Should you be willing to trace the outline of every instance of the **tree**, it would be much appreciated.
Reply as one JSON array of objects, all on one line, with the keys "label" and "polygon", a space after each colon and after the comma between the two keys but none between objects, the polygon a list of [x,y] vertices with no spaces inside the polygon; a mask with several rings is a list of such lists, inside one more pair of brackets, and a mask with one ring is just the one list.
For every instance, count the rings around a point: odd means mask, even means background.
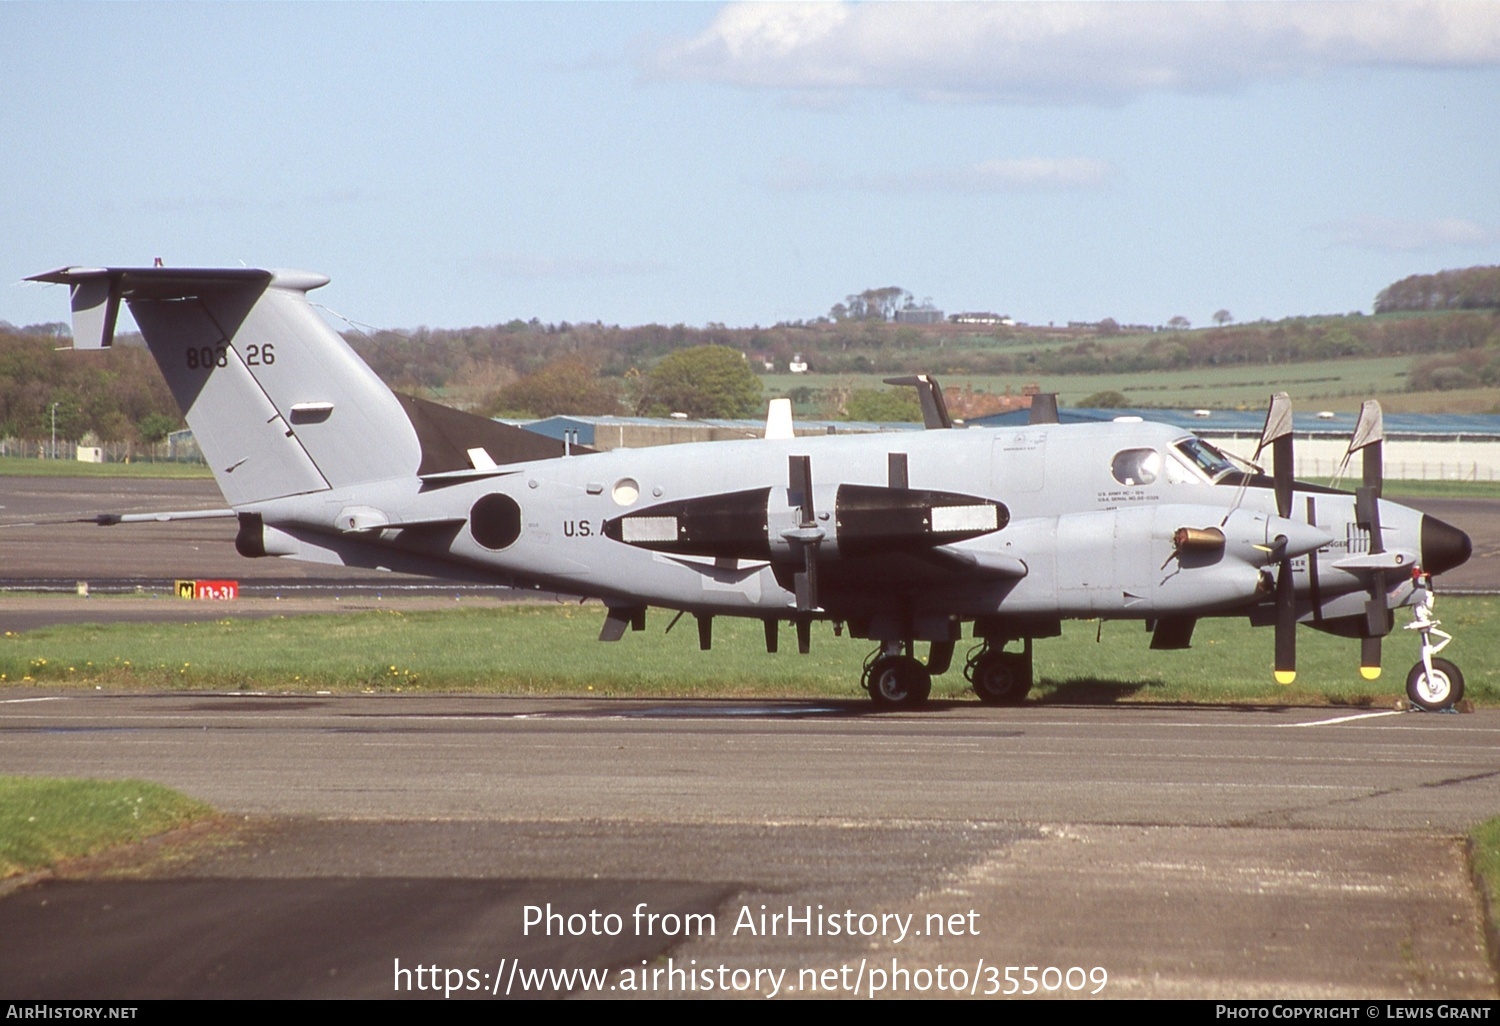
[{"label": "tree", "polygon": [[761,384],[740,353],[725,346],[700,346],[675,352],[661,360],[649,373],[637,411],[644,415],[659,416],[680,412],[696,418],[734,418],[754,416],[758,412],[762,399]]},{"label": "tree", "polygon": [[1107,390],[1091,394],[1078,401],[1077,406],[1084,409],[1126,409],[1131,408],[1131,403],[1123,393],[1113,390]]},{"label": "tree", "polygon": [[564,414],[587,415],[605,415],[619,413],[620,407],[617,391],[600,378],[594,368],[584,359],[574,356],[565,356],[550,361],[531,374],[502,389],[487,407],[494,413],[528,413],[538,418]]},{"label": "tree", "polygon": [[1226,309],[1221,309],[1212,314],[1212,319],[1217,325],[1222,326],[1232,321],[1234,316]]},{"label": "tree", "polygon": [[855,389],[849,395],[844,405],[843,414],[849,420],[867,422],[908,422],[913,423],[922,421],[923,417],[916,389],[902,388],[897,390],[881,389]]},{"label": "tree", "polygon": [[913,301],[912,293],[897,285],[888,287],[867,289],[860,293],[847,296],[844,304],[836,304],[830,314],[835,321],[845,319],[887,321],[892,319],[896,312]]},{"label": "tree", "polygon": [[1174,330],[1188,330],[1191,326],[1191,321],[1183,315],[1176,315],[1167,322],[1167,326]]}]

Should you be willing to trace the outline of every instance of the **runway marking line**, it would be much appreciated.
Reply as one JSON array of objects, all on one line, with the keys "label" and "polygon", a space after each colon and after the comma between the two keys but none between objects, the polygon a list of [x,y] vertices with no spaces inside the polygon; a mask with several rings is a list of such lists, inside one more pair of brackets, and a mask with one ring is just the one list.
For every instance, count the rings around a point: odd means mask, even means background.
[{"label": "runway marking line", "polygon": [[46,697],[41,697],[14,699],[6,699],[0,700],[0,704],[15,704],[33,702],[42,702],[67,700],[68,696],[48,696]]},{"label": "runway marking line", "polygon": [[1381,711],[1348,715],[1325,720],[1320,720],[1289,724],[1279,724],[1278,727],[1291,727],[1295,728],[1330,725],[1367,719],[1398,715],[1402,715],[1404,711],[1398,710]]}]

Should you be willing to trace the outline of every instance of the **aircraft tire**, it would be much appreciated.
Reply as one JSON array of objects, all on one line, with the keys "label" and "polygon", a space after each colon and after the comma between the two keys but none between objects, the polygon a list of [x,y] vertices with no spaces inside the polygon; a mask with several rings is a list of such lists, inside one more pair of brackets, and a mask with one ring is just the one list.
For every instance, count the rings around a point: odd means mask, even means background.
[{"label": "aircraft tire", "polygon": [[868,678],[869,696],[878,707],[893,709],[910,709],[919,707],[927,701],[931,688],[931,676],[923,665],[913,657],[902,655],[880,657],[871,665]]},{"label": "aircraft tire", "polygon": [[1024,701],[1032,686],[1032,668],[1024,653],[1009,653],[1001,651],[992,651],[981,656],[974,664],[971,679],[973,690],[982,703],[993,705],[1019,705]]},{"label": "aircraft tire", "polygon": [[1419,661],[1412,668],[1407,677],[1406,688],[1408,697],[1414,705],[1432,712],[1449,708],[1462,699],[1464,692],[1464,677],[1455,664],[1435,657],[1432,661],[1433,673],[1429,680],[1424,664]]}]

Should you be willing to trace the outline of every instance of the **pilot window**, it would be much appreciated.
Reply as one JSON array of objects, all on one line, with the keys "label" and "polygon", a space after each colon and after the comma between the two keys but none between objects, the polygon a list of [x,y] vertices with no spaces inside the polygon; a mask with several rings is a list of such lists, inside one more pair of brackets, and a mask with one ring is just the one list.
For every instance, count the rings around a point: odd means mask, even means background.
[{"label": "pilot window", "polygon": [[1207,477],[1211,481],[1216,481],[1225,474],[1233,470],[1233,464],[1213,446],[1194,436],[1177,443],[1177,449],[1191,460]]},{"label": "pilot window", "polygon": [[1154,483],[1161,471],[1162,459],[1157,450],[1146,448],[1124,450],[1116,454],[1112,461],[1111,472],[1118,482],[1125,485],[1142,485]]}]

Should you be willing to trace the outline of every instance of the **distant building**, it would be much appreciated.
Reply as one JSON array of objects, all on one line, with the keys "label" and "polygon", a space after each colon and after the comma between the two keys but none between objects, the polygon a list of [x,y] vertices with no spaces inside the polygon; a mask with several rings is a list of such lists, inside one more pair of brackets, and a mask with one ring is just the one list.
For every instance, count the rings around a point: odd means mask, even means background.
[{"label": "distant building", "polygon": [[894,319],[896,323],[911,324],[939,324],[943,322],[944,316],[943,312],[930,305],[925,304],[921,306],[912,306],[896,311]]},{"label": "distant building", "polygon": [[804,360],[802,354],[796,353],[788,365],[790,373],[795,374],[800,374],[807,373],[808,369],[808,365]]},{"label": "distant building", "polygon": [[951,323],[960,324],[983,325],[996,325],[1014,323],[1009,317],[989,312],[963,312],[951,315],[947,318]]}]

